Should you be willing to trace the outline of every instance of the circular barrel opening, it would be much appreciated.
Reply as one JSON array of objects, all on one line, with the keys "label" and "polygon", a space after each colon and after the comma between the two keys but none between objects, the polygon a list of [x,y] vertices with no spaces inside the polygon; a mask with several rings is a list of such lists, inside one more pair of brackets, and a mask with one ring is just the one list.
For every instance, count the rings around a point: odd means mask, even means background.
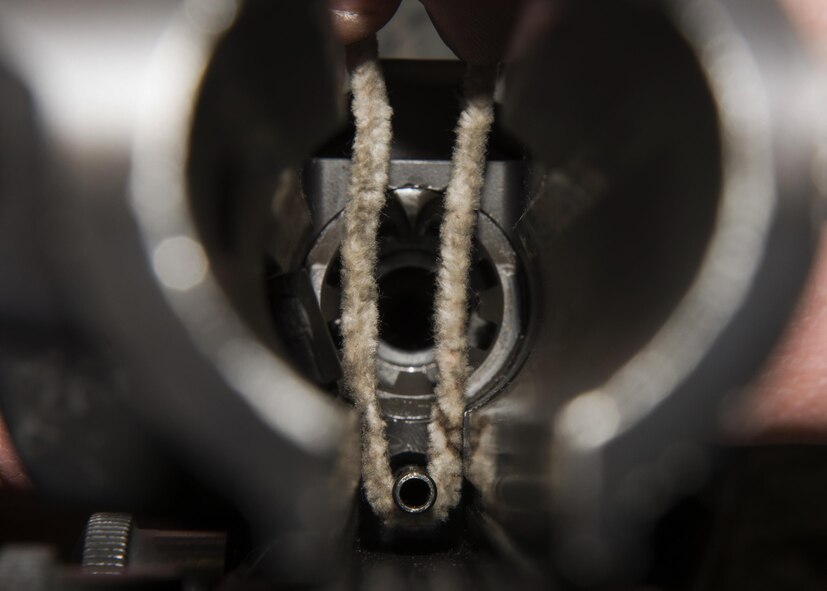
[{"label": "circular barrel opening", "polygon": [[379,295],[380,336],[387,344],[404,351],[418,351],[432,348],[434,344],[432,322],[436,275],[432,270],[418,267],[404,267],[389,272],[378,279]]}]

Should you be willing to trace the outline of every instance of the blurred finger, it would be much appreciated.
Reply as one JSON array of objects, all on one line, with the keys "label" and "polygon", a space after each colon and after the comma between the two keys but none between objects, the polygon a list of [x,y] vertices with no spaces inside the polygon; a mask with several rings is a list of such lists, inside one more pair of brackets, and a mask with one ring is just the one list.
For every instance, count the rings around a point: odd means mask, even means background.
[{"label": "blurred finger", "polygon": [[802,298],[785,334],[759,378],[731,420],[730,426],[736,435],[747,439],[797,441],[827,441],[827,238],[827,233],[822,238],[812,272]]},{"label": "blurred finger", "polygon": [[7,486],[18,489],[26,489],[31,487],[31,483],[26,475],[21,462],[13,446],[5,424],[0,416],[0,487]]},{"label": "blurred finger", "polygon": [[827,60],[827,3],[823,0],[783,0],[782,4],[790,15],[793,22],[807,39],[815,48],[823,59]]},{"label": "blurred finger", "polygon": [[381,29],[392,17],[395,13],[401,0],[330,0],[330,7],[333,20],[333,26],[336,36],[343,44],[348,45],[366,39]]},{"label": "blurred finger", "polygon": [[437,30],[445,43],[463,60],[471,63],[484,65],[497,63],[505,58],[513,29],[524,4],[524,0],[422,0]]},{"label": "blurred finger", "polygon": [[[729,425],[736,435],[747,440],[773,440],[803,442],[827,442],[827,225],[822,229],[822,238],[805,291],[786,333],[751,390],[730,418]],[[827,3],[822,0],[783,0],[782,4],[790,16],[792,22],[827,64]]]}]

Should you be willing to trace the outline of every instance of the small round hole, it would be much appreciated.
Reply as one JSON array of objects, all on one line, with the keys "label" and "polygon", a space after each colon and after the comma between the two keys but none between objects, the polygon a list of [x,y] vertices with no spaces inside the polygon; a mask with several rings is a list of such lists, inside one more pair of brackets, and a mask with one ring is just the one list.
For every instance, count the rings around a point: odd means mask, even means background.
[{"label": "small round hole", "polygon": [[436,498],[436,488],[431,478],[424,472],[417,468],[403,470],[397,477],[394,488],[394,499],[399,508],[408,513],[421,513],[430,509]]},{"label": "small round hole", "polygon": [[430,489],[427,483],[419,479],[409,479],[400,488],[400,498],[405,505],[412,507],[420,507],[425,505],[429,501],[430,495]]}]

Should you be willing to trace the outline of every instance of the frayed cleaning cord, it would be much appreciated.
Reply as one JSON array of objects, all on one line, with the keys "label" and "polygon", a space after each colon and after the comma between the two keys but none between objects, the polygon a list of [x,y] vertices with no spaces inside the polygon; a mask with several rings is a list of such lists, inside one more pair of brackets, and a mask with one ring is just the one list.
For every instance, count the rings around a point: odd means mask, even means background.
[{"label": "frayed cleaning cord", "polygon": [[432,509],[437,519],[445,521],[450,510],[460,502],[463,477],[462,446],[462,432],[467,380],[470,373],[467,336],[469,272],[482,186],[484,181],[487,144],[494,118],[494,91],[497,67],[468,66],[464,90],[466,104],[460,116],[452,159],[452,172],[445,196],[443,218],[440,231],[440,256],[434,311],[435,339],[435,358],[438,370],[434,404],[429,425],[429,474],[436,484],[438,494]]},{"label": "frayed cleaning cord", "polygon": [[[362,480],[366,499],[377,516],[387,523],[394,518],[393,482],[384,423],[377,394],[376,357],[378,342],[378,291],[375,277],[379,216],[385,201],[390,153],[392,116],[374,39],[348,49],[351,69],[352,109],[356,126],[347,205],[345,209],[345,235],[342,245],[342,308],[343,364],[346,387],[362,417]],[[493,95],[497,68],[469,66],[465,81],[465,105],[457,126],[451,177],[446,193],[443,219],[440,234],[440,257],[435,304],[435,355],[438,371],[436,397],[429,426],[429,472],[438,489],[433,511],[435,518],[443,521],[460,500],[463,475],[462,458],[462,430],[465,391],[469,371],[466,332],[468,317],[468,285],[471,254],[482,185],[484,180],[486,147],[494,115]]]},{"label": "frayed cleaning cord", "polygon": [[377,259],[377,234],[381,211],[385,202],[392,135],[391,122],[392,113],[378,57],[376,38],[348,48],[351,67],[352,110],[355,120],[355,134],[347,203],[344,214],[345,233],[341,248],[342,278],[341,330],[343,339],[342,357],[345,385],[362,418],[362,447],[361,464],[362,480],[366,498],[375,513],[385,522],[391,518],[395,509],[392,493],[393,479],[390,467],[385,427],[377,394],[376,355],[378,340],[378,291],[375,274]]}]

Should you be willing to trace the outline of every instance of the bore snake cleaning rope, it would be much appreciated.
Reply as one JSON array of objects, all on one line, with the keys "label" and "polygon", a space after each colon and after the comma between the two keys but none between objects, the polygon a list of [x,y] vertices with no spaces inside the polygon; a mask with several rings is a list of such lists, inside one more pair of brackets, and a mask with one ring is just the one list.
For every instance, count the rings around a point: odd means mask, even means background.
[{"label": "bore snake cleaning rope", "polygon": [[[362,418],[362,479],[366,499],[375,513],[386,523],[394,520],[393,482],[384,423],[377,394],[376,357],[379,337],[378,292],[375,273],[377,261],[377,234],[388,183],[392,114],[374,40],[350,48],[352,105],[356,131],[354,141],[347,203],[344,214],[345,234],[341,249],[342,271],[342,357],[345,385]],[[434,310],[435,359],[437,366],[435,397],[429,426],[428,470],[438,489],[433,511],[437,520],[444,520],[460,500],[463,475],[462,452],[462,430],[466,384],[470,372],[466,331],[468,319],[468,283],[475,228],[485,170],[486,145],[494,117],[494,87],[496,67],[469,66],[465,78],[465,104],[457,125],[451,175],[444,199],[444,211],[440,233],[439,265]]]}]

